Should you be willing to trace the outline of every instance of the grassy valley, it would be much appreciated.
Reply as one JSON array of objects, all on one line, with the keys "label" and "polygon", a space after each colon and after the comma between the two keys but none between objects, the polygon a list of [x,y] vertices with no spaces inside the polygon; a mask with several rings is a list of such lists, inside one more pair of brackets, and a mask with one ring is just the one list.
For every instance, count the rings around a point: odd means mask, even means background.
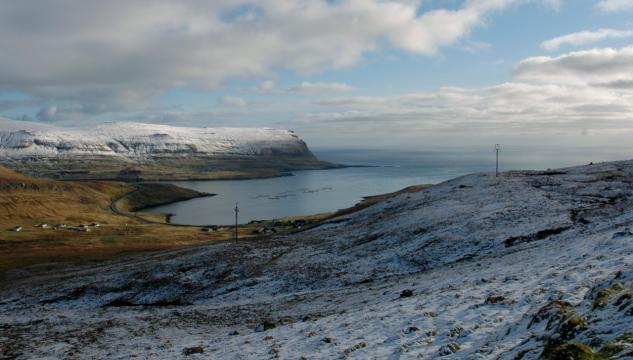
[{"label": "grassy valley", "polygon": [[[145,208],[211,195],[165,183],[130,183],[111,181],[63,181],[25,176],[0,165],[0,277],[17,269],[35,274],[70,263],[76,263],[106,260],[123,256],[190,245],[234,239],[234,228],[225,226],[187,226],[168,224],[169,214],[144,213]],[[328,219],[332,213],[253,222],[239,227],[238,234],[240,238],[255,237],[267,237],[273,234],[298,231]]]},{"label": "grassy valley", "polygon": [[[147,207],[207,195],[166,184],[134,184],[105,181],[59,181],[33,178],[21,175],[4,167],[0,167],[0,272],[16,268],[37,264],[43,266],[47,264],[105,259],[133,253],[171,248],[177,246],[230,238],[229,232],[204,233],[199,227],[176,227],[163,224],[164,216],[152,214],[139,214],[134,212]],[[112,202],[117,200],[118,213],[112,211]],[[21,231],[14,231],[17,226]]]}]

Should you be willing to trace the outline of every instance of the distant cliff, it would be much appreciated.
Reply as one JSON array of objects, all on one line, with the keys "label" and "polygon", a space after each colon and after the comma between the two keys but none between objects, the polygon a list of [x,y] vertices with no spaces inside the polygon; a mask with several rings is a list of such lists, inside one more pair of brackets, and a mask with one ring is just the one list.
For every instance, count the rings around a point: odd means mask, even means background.
[{"label": "distant cliff", "polygon": [[0,118],[0,157],[5,164],[32,175],[67,178],[143,180],[241,178],[279,176],[293,170],[334,167],[334,165],[320,161],[311,153],[306,144],[291,131],[266,128],[187,128],[153,124],[133,123],[108,123],[89,128],[64,128],[38,123],[18,121]]}]

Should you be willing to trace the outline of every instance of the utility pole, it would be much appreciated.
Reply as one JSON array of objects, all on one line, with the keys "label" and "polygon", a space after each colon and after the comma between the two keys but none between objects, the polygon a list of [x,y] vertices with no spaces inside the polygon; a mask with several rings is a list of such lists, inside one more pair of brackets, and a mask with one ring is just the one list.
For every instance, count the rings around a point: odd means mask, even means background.
[{"label": "utility pole", "polygon": [[238,204],[236,201],[236,205],[234,210],[235,212],[235,241],[237,244],[238,238],[238,215],[239,211]]},{"label": "utility pole", "polygon": [[495,178],[496,177],[498,177],[499,169],[499,153],[501,149],[500,144],[495,144],[496,162]]}]

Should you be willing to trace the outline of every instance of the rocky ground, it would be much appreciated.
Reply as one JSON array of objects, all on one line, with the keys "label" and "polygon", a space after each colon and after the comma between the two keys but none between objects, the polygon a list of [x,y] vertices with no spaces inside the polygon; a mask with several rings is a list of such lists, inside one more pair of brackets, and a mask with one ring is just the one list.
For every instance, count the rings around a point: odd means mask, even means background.
[{"label": "rocky ground", "polygon": [[0,293],[0,347],[7,358],[57,357],[62,358],[315,358],[427,358],[576,359],[633,357],[633,233],[633,160],[540,172],[509,172],[497,178],[490,174],[476,174],[458,178],[415,193],[405,193],[307,231],[264,240],[196,246],[97,264],[78,266],[48,275],[29,277],[18,271],[9,274],[14,284]]}]

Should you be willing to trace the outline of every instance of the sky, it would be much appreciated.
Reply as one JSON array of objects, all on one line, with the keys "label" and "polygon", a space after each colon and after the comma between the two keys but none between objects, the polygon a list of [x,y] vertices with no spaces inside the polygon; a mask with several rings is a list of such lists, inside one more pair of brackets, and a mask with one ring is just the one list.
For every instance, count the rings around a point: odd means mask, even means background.
[{"label": "sky", "polygon": [[627,146],[633,133],[633,0],[215,0],[211,1],[139,0],[90,1],[86,0],[0,0],[0,116],[18,120],[43,122],[63,126],[89,126],[106,121],[131,121],[186,126],[269,127],[291,129],[314,147],[425,148],[440,146],[486,146],[490,144],[586,146]]}]

